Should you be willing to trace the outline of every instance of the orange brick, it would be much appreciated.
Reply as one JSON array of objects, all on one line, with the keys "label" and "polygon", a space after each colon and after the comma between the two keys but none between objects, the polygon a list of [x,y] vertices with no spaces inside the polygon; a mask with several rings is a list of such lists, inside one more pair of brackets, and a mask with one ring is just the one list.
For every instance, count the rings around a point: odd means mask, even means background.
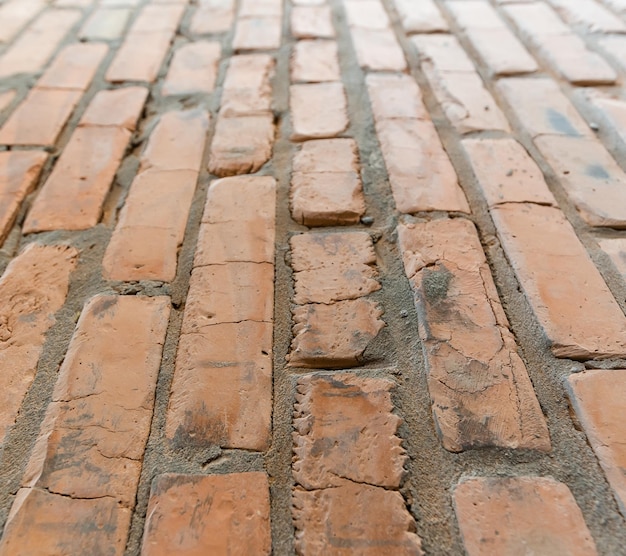
[{"label": "orange brick", "polygon": [[613,263],[626,282],[626,239],[622,238],[610,238],[599,240],[599,244],[602,249],[611,259]]},{"label": "orange brick", "polygon": [[68,291],[70,274],[75,269],[78,252],[67,246],[46,246],[30,243],[22,253],[11,262],[0,280],[0,339],[3,343],[3,348],[0,352],[0,362],[4,370],[0,377],[0,447],[3,443],[7,432],[13,424],[23,400],[35,376],[39,358],[42,352],[46,333],[55,322],[55,313],[63,306]]},{"label": "orange brick", "polygon": [[81,12],[76,10],[48,10],[35,20],[28,28],[12,45],[0,58],[0,78],[20,73],[35,73],[43,68],[68,32],[77,23],[81,16]]},{"label": "orange brick", "polygon": [[124,42],[118,51],[106,74],[106,78],[108,82],[141,81],[152,82],[156,80],[163,61],[169,49],[174,33],[170,31],[154,31],[156,32],[129,33],[126,37]]},{"label": "orange brick", "polygon": [[407,33],[420,32],[445,32],[450,28],[433,0],[420,0],[419,4],[411,0],[394,0],[395,7],[399,13],[402,25],[404,29]]},{"label": "orange brick", "polygon": [[623,425],[626,414],[626,410],[623,401],[626,394],[626,370],[591,370],[569,376],[568,382],[572,404],[594,451],[599,460],[622,513],[626,516],[626,480],[623,470],[626,464],[626,436]]},{"label": "orange brick", "polygon": [[429,115],[423,103],[421,92],[416,82],[410,76],[404,75],[371,74],[365,79],[374,117],[377,123],[386,119],[411,119],[430,120]]},{"label": "orange brick", "polygon": [[178,49],[174,55],[169,70],[162,88],[162,94],[167,95],[201,93],[209,93],[213,91],[217,73],[218,65],[221,55],[221,47],[219,42],[198,41],[193,43],[189,43]]},{"label": "orange brick", "polygon": [[265,17],[258,17],[240,18],[237,23],[233,43],[233,47],[235,51],[255,50],[267,50],[280,48],[281,40],[281,17],[267,16]]},{"label": "orange brick", "polygon": [[303,140],[333,137],[344,131],[348,125],[347,107],[344,88],[341,83],[332,82],[328,83],[300,84],[290,86],[290,103],[293,129],[292,140],[298,141]]},{"label": "orange brick", "polygon": [[108,47],[103,44],[79,44],[70,45],[64,48],[53,61],[37,83],[37,87],[41,88],[62,89],[71,89],[85,91],[91,83],[100,64],[108,52]]},{"label": "orange brick", "polygon": [[323,6],[296,6],[292,8],[291,15],[291,33],[293,37],[297,39],[316,38],[333,38],[335,35],[334,28],[332,23],[330,6],[321,5]]},{"label": "orange brick", "polygon": [[554,356],[575,359],[600,359],[612,357],[624,357],[626,353],[626,318],[571,227],[559,209],[527,203],[512,203],[492,208],[491,212],[503,247],[534,313],[550,343]]},{"label": "orange brick", "polygon": [[78,126],[111,126],[123,128],[134,131],[139,117],[149,93],[148,89],[141,87],[125,87],[116,89],[99,91],[94,97],[83,114]]},{"label": "orange brick", "polygon": [[568,554],[575,556],[595,556],[597,552],[594,542],[586,525],[581,511],[567,486],[550,478],[530,477],[495,478],[473,478],[461,482],[454,491],[454,504],[466,552],[470,556],[486,556],[492,554]]},{"label": "orange brick", "polygon": [[293,162],[293,173],[326,173],[359,172],[359,167],[356,142],[352,139],[344,138],[338,139],[327,139],[308,141],[303,143],[301,148],[294,157]]},{"label": "orange brick", "polygon": [[186,7],[182,5],[175,5],[170,2],[168,5],[159,5],[155,3],[145,5],[141,12],[132,25],[129,33],[151,33],[157,31],[168,31],[172,32],[176,30],[183,15]]},{"label": "orange brick", "polygon": [[338,58],[337,43],[333,41],[317,40],[302,40],[295,43],[291,61],[291,82],[315,82],[340,81],[341,77]]},{"label": "orange brick", "polygon": [[272,93],[270,80],[273,76],[275,63],[271,56],[264,54],[234,55],[230,60],[229,67],[224,81],[220,109],[220,116],[227,116],[267,114],[271,109]]},{"label": "orange brick", "polygon": [[565,0],[551,0],[551,5],[570,23],[582,27],[588,32],[617,33],[622,33],[626,32],[626,24],[608,10],[598,3],[591,0],[578,0],[572,3]]},{"label": "orange brick", "polygon": [[34,188],[38,179],[43,166],[47,159],[47,153],[35,151],[6,151],[0,153],[0,244],[4,242],[12,227],[24,199]]},{"label": "orange brick", "polygon": [[405,71],[407,66],[404,54],[391,29],[379,30],[359,28],[351,28],[351,34],[359,65],[365,70],[380,71]]},{"label": "orange brick", "polygon": [[428,367],[428,383],[438,433],[445,449],[455,452],[487,446],[534,449],[544,451],[551,450],[547,426],[523,362],[518,355],[514,338],[510,331],[474,225],[467,220],[456,219],[401,225],[397,230],[406,274],[411,284],[419,317],[419,331]]},{"label": "orange brick", "polygon": [[198,555],[203,554],[244,554],[269,555],[271,551],[269,485],[266,473],[250,472],[208,476],[167,474],[158,476],[153,483],[144,533],[142,556],[167,556],[174,554]]},{"label": "orange brick", "polygon": [[86,21],[79,32],[79,37],[89,40],[113,40],[118,39],[122,36],[131,13],[129,9],[125,8],[97,8]]},{"label": "orange brick", "polygon": [[190,29],[193,34],[199,34],[220,33],[228,31],[231,27],[234,20],[234,0],[202,0],[191,20]]},{"label": "orange brick", "polygon": [[45,0],[9,0],[0,6],[0,21],[2,21],[2,27],[0,30],[0,43],[9,43],[24,26],[35,16],[42,10],[45,5]]}]

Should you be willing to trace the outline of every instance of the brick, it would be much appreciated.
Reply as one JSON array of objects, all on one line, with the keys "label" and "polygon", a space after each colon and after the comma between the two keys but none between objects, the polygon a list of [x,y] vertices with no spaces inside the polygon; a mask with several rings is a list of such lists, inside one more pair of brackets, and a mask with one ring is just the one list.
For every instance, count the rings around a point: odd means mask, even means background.
[{"label": "brick", "polygon": [[48,10],[37,18],[3,54],[0,58],[0,78],[22,73],[35,73],[42,69],[49,60],[65,36],[81,17],[81,12],[76,10]]},{"label": "brick", "polygon": [[448,70],[450,56],[460,61],[465,55],[462,47],[454,37],[443,35],[424,35],[411,39],[420,53],[422,69],[427,76],[437,98],[448,118],[460,133],[467,133],[473,131],[490,130],[509,131],[509,127],[506,119],[489,93],[485,88],[480,77],[473,68],[469,69],[470,64],[469,59],[465,70]]},{"label": "brick", "polygon": [[343,132],[348,126],[348,121],[345,91],[341,83],[331,82],[332,83],[300,84],[290,86],[290,104],[293,129],[291,139],[296,141],[334,137]]},{"label": "brick", "polygon": [[233,48],[235,51],[256,50],[267,50],[279,48],[281,43],[281,17],[268,16],[262,17],[240,18],[237,23],[233,43]]},{"label": "brick", "polygon": [[508,78],[499,80],[497,86],[514,112],[519,122],[533,138],[542,135],[585,136],[592,137],[593,135],[586,123],[571,103],[560,90],[555,82],[546,78],[531,79],[517,78]]},{"label": "brick", "polygon": [[82,91],[61,89],[42,89],[36,87],[29,92],[26,98],[11,115],[0,130],[0,144],[15,145],[44,146],[50,146],[54,144],[66,123],[82,96]]},{"label": "brick", "polygon": [[621,140],[626,143],[626,102],[620,99],[613,98],[599,94],[597,90],[589,91],[585,90],[583,97],[597,109],[609,128],[618,135]]},{"label": "brick", "polygon": [[11,230],[19,211],[24,198],[34,189],[44,164],[48,158],[46,153],[35,151],[5,151],[0,153],[0,244],[2,244]]},{"label": "brick", "polygon": [[224,81],[220,109],[220,116],[253,115],[266,114],[271,110],[272,92],[270,81],[274,74],[275,61],[271,56],[264,54],[234,55],[230,60],[229,67]]},{"label": "brick", "polygon": [[529,303],[550,344],[553,354],[557,357],[576,359],[599,359],[626,356],[626,318],[595,267],[571,226],[558,208],[525,203],[516,205],[512,203],[492,208],[491,212],[503,247]]},{"label": "brick", "polygon": [[376,30],[360,28],[352,28],[351,33],[352,39],[356,53],[358,62],[362,69],[374,71],[396,71],[401,72],[406,70],[407,66],[404,54],[391,29],[381,30]]},{"label": "brick", "polygon": [[47,246],[31,243],[9,264],[0,281],[0,339],[4,346],[0,353],[0,362],[4,369],[0,380],[2,409],[0,413],[0,447],[4,442],[6,434],[13,424],[26,394],[35,377],[38,361],[43,349],[46,333],[55,322],[55,313],[62,308],[68,292],[70,275],[76,266],[78,251],[68,246]]},{"label": "brick", "polygon": [[362,365],[364,353],[370,343],[385,325],[381,318],[383,311],[376,302],[363,298],[353,300],[339,301],[331,305],[313,304],[298,306],[292,311],[294,324],[293,330],[294,336],[291,346],[291,351],[287,358],[289,367],[316,368],[344,368]]},{"label": "brick", "polygon": [[209,476],[168,474],[159,476],[153,481],[142,547],[142,556],[166,556],[172,554],[198,555],[203,554],[243,554],[270,555],[271,548],[269,486],[267,474],[259,472],[248,472]]},{"label": "brick", "polygon": [[414,79],[406,75],[369,74],[365,79],[374,117],[377,123],[386,119],[411,119],[430,120],[429,115],[423,103],[421,91]]},{"label": "brick", "polygon": [[275,132],[272,114],[230,117],[219,117],[210,150],[209,170],[212,174],[222,177],[256,172],[271,158]]},{"label": "brick", "polygon": [[598,242],[601,248],[610,258],[620,274],[621,274],[625,282],[626,280],[626,240],[622,238],[610,238],[598,240]]},{"label": "brick", "polygon": [[623,402],[626,391],[626,370],[610,370],[591,370],[569,376],[568,381],[570,399],[586,435],[602,467],[616,499],[621,513],[626,516],[626,481],[623,470],[626,464],[626,436],[624,432],[623,424],[626,413]]},{"label": "brick", "polygon": [[397,434],[401,419],[394,412],[390,393],[395,384],[388,379],[363,378],[347,373],[329,375],[308,375],[298,379],[294,419],[293,475],[297,484],[309,490],[339,487],[349,481],[388,488],[399,488],[405,471],[403,467],[407,457]]},{"label": "brick", "polygon": [[[131,134],[128,130],[115,127],[90,127],[76,129],[49,177],[35,200],[24,224],[23,233],[29,233],[59,229],[70,230],[82,230],[95,226],[99,221],[103,203],[131,138]],[[70,204],[67,199],[73,199]]]},{"label": "brick", "polygon": [[301,148],[294,157],[293,162],[293,173],[327,173],[358,172],[359,168],[356,143],[353,139],[343,138],[338,139],[328,139],[308,141],[303,143]]},{"label": "brick", "polygon": [[169,31],[174,32],[177,28],[185,10],[185,6],[172,4],[164,5],[146,4],[131,26],[130,33],[149,33],[157,31]]},{"label": "brick", "polygon": [[588,32],[617,33],[622,33],[626,32],[626,24],[608,10],[598,3],[591,0],[578,0],[575,2],[569,2],[566,0],[550,0],[550,4],[563,16],[565,20],[571,24],[579,26]]},{"label": "brick", "polygon": [[239,17],[271,16],[282,17],[282,0],[241,0],[239,13]]},{"label": "brick", "polygon": [[53,61],[37,83],[37,87],[41,88],[62,89],[69,89],[85,91],[90,85],[100,64],[108,52],[108,47],[103,44],[71,44],[63,49]]},{"label": "brick", "polygon": [[125,8],[97,8],[86,21],[79,32],[79,38],[90,40],[114,40],[118,39],[122,36],[130,16],[130,10]]},{"label": "brick", "polygon": [[386,11],[379,0],[345,0],[343,4],[346,12],[348,22],[350,26],[369,29],[376,29],[381,30],[390,28],[390,23]]},{"label": "brick", "polygon": [[10,106],[16,97],[16,90],[9,90],[5,91],[0,91],[0,113]]},{"label": "brick", "polygon": [[203,0],[192,17],[190,24],[190,31],[194,34],[204,34],[221,33],[229,31],[234,21],[234,0]]},{"label": "brick", "polygon": [[597,554],[594,542],[586,525],[581,511],[567,486],[551,478],[537,477],[521,477],[499,478],[470,478],[460,483],[454,491],[454,504],[465,549],[469,556],[493,554],[570,554],[574,556],[593,556]]},{"label": "brick", "polygon": [[147,88],[135,86],[104,90],[98,92],[87,107],[80,120],[79,126],[110,126],[123,128],[133,132],[136,128],[137,120],[141,114],[149,93]]},{"label": "brick", "polygon": [[474,225],[467,220],[456,219],[402,225],[397,229],[406,273],[414,293],[419,319],[419,331],[428,367],[428,383],[437,430],[445,449],[455,452],[489,446],[550,451],[550,443],[547,426],[523,362],[518,355],[514,338],[510,331]]},{"label": "brick", "polygon": [[450,28],[433,0],[421,0],[418,4],[411,0],[394,0],[395,6],[400,16],[402,26],[407,33],[447,32]]},{"label": "brick", "polygon": [[545,182],[542,172],[524,148],[515,139],[496,139],[479,138],[463,140],[462,144],[469,158],[480,187],[487,201],[489,208],[507,202],[516,203],[532,203],[557,206],[557,203]]},{"label": "brick", "polygon": [[539,53],[555,70],[572,83],[578,85],[609,84],[614,83],[617,77],[612,68],[597,54],[588,49],[580,37],[571,32],[548,5],[541,3],[531,3],[506,6],[505,10],[512,19],[522,35],[535,46]]},{"label": "brick", "polygon": [[626,52],[626,37],[619,35],[610,35],[608,36],[603,36],[598,39],[598,43],[603,51],[608,54],[611,59],[619,66],[622,71],[625,71],[626,67],[626,62],[624,62],[624,56]]},{"label": "brick", "polygon": [[166,95],[204,93],[209,93],[213,91],[217,74],[218,65],[221,55],[221,47],[219,42],[200,41],[189,43],[178,49],[174,54],[169,70],[162,88],[162,94]]},{"label": "brick", "polygon": [[0,6],[0,19],[3,23],[0,33],[0,43],[9,43],[26,24],[41,11],[45,4],[45,0],[12,0],[6,2]]},{"label": "brick", "polygon": [[157,77],[164,59],[169,49],[174,34],[169,31],[156,31],[154,32],[130,33],[126,35],[124,42],[118,51],[106,74],[106,80],[114,83],[128,81],[145,81],[150,83],[155,81]]},{"label": "brick", "polygon": [[343,481],[342,485],[333,488],[309,491],[298,488],[293,491],[292,502],[292,512],[296,535],[296,551],[301,554],[321,554],[336,555],[353,553],[373,556],[383,550],[388,553],[400,556],[422,556],[421,541],[415,532],[415,521],[408,511],[402,495],[398,492],[379,487]]},{"label": "brick", "polygon": [[291,253],[291,265],[294,271],[295,288],[294,303],[301,305],[312,303],[330,304],[337,301],[360,298],[380,289],[380,285],[377,279],[376,257],[372,240],[367,232],[341,232],[324,234],[312,233],[295,235],[290,239]]},{"label": "brick", "polygon": [[291,32],[292,36],[298,39],[313,38],[333,38],[335,34],[331,18],[331,10],[329,6],[294,6],[291,12]]},{"label": "brick", "polygon": [[535,144],[557,175],[561,184],[585,221],[592,226],[626,228],[626,191],[623,186],[626,176],[618,165],[598,140],[589,138],[554,136],[543,136],[535,139]]},{"label": "brick", "polygon": [[316,82],[341,81],[341,76],[338,57],[337,43],[333,41],[317,40],[302,40],[295,43],[291,59],[291,82]]}]

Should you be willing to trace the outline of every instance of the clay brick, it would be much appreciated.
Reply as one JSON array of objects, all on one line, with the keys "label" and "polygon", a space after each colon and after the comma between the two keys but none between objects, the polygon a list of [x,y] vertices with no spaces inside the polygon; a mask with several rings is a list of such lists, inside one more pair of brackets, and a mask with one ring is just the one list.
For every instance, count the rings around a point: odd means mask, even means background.
[{"label": "clay brick", "polygon": [[150,83],[155,81],[172,40],[173,32],[167,31],[156,31],[154,32],[130,33],[126,35],[124,42],[118,51],[106,74],[106,80],[113,83],[128,81],[145,81]]},{"label": "clay brick", "polygon": [[398,42],[391,29],[379,30],[356,28],[351,28],[351,34],[359,65],[365,70],[378,71],[396,71],[401,72],[406,70],[407,66],[403,51]]},{"label": "clay brick", "polygon": [[329,83],[299,84],[290,86],[290,102],[293,130],[291,138],[295,141],[310,139],[333,137],[343,132],[348,126],[348,121],[345,91],[341,83]]},{"label": "clay brick", "polygon": [[196,555],[207,554],[241,554],[270,555],[271,549],[269,486],[267,475],[261,471],[208,476],[167,474],[158,476],[153,482],[148,509],[141,556],[168,556],[174,554]]},{"label": "clay brick", "polygon": [[552,80],[547,78],[529,79],[519,78],[506,78],[498,81],[497,86],[514,112],[519,122],[533,138],[542,135],[584,136],[591,137],[594,136],[586,123],[571,103],[560,90],[556,83]]},{"label": "clay brick", "polygon": [[224,81],[220,109],[220,116],[255,115],[261,114],[265,115],[270,111],[272,98],[271,97],[272,91],[270,81],[273,75],[275,63],[271,56],[264,54],[234,55],[230,60],[229,67]]},{"label": "clay brick", "polygon": [[53,145],[82,96],[82,91],[77,90],[49,89],[34,88],[12,114],[0,130],[0,144],[15,145],[44,146]]},{"label": "clay brick", "polygon": [[400,556],[422,556],[421,541],[415,532],[415,521],[408,511],[404,499],[399,492],[364,484],[356,484],[346,480],[339,486],[327,489],[308,491],[298,488],[293,491],[292,500],[292,512],[296,535],[296,550],[298,554],[327,554],[332,556],[351,553],[372,556],[383,552]]},{"label": "clay brick", "polygon": [[287,358],[289,367],[318,368],[344,368],[362,365],[363,355],[369,344],[386,324],[380,318],[383,312],[378,303],[364,298],[359,299],[335,302],[331,305],[313,304],[298,306],[292,311],[294,324],[293,330],[294,336],[291,345],[291,351]]},{"label": "clay brick", "polygon": [[556,357],[576,359],[600,359],[612,357],[624,357],[626,353],[626,318],[565,217],[557,208],[525,203],[501,205],[490,210],[503,247],[531,307],[551,345],[551,350]]},{"label": "clay brick", "polygon": [[301,305],[312,303],[330,304],[337,301],[360,298],[380,289],[380,285],[377,280],[376,257],[372,240],[367,232],[341,232],[328,234],[310,233],[295,235],[290,239],[291,255],[291,265],[294,271],[295,289],[294,303]]},{"label": "clay brick", "polygon": [[515,203],[521,203],[526,202],[547,205],[558,206],[545,181],[542,172],[524,148],[514,139],[496,139],[464,139],[462,143],[469,157],[475,175],[486,199],[489,207],[508,202]]},{"label": "clay brick", "polygon": [[427,363],[429,389],[438,433],[446,450],[455,452],[487,446],[534,449],[544,451],[551,450],[547,426],[523,362],[517,352],[514,338],[510,331],[474,225],[466,219],[435,220],[425,224],[405,224],[398,228],[399,242],[406,274],[411,284],[420,321],[419,331]]},{"label": "clay brick", "polygon": [[337,43],[333,41],[317,40],[302,40],[295,43],[291,61],[291,82],[317,82],[340,81],[341,77],[338,56]]},{"label": "clay brick", "polygon": [[130,10],[125,8],[97,8],[86,21],[79,32],[79,38],[90,40],[112,40],[119,39],[123,33],[130,16]]},{"label": "clay brick", "polygon": [[420,0],[419,4],[411,0],[394,0],[395,6],[400,16],[402,26],[407,33],[414,33],[447,32],[450,28],[433,0]]},{"label": "clay brick", "polygon": [[626,516],[626,480],[623,470],[626,465],[626,436],[623,425],[626,413],[623,401],[626,394],[626,370],[591,370],[569,376],[568,380],[570,399],[590,443],[602,467],[616,499],[621,512]]},{"label": "clay brick", "polygon": [[390,23],[386,12],[379,0],[343,0],[344,7],[349,25],[352,27],[381,30],[390,28]]},{"label": "clay brick", "polygon": [[594,542],[586,525],[581,511],[567,486],[551,478],[529,477],[494,478],[471,478],[460,483],[454,491],[454,504],[467,556],[476,556],[492,554],[568,554],[574,556],[593,556],[597,554]]},{"label": "clay brick", "polygon": [[241,0],[239,12],[239,17],[273,16],[280,17],[282,14],[282,0]]},{"label": "clay brick", "polygon": [[489,93],[485,88],[480,77],[473,68],[464,70],[448,70],[448,59],[452,57],[465,67],[470,68],[471,63],[468,59],[466,64],[460,61],[467,56],[455,37],[446,35],[417,36],[412,39],[421,55],[421,66],[448,118],[460,133],[484,130],[492,130],[509,131],[509,127],[506,119]]},{"label": "clay brick", "polygon": [[67,230],[82,230],[95,226],[99,220],[103,203],[126,150],[131,134],[128,130],[115,127],[103,127],[89,126],[76,129],[49,177],[37,197],[24,223],[23,232],[28,233],[60,229]]},{"label": "clay brick", "polygon": [[230,30],[234,20],[234,0],[202,0],[191,20],[190,27],[191,33],[196,34],[223,33]]},{"label": "clay brick", "polygon": [[35,376],[39,358],[42,352],[46,333],[55,322],[55,313],[63,306],[68,292],[70,275],[76,265],[78,252],[69,246],[45,246],[37,244],[29,244],[24,251],[9,264],[0,282],[0,338],[4,347],[0,352],[0,363],[4,369],[0,377],[0,447],[3,443],[7,432],[14,423],[22,402]]},{"label": "clay brick", "polygon": [[83,114],[78,126],[108,126],[124,128],[130,131],[134,131],[139,117],[149,93],[148,89],[141,87],[130,87],[99,91],[94,97]]},{"label": "clay brick", "polygon": [[229,117],[218,117],[210,152],[209,171],[213,174],[221,177],[252,173],[256,172],[271,158],[275,132],[272,113],[258,115]]},{"label": "clay brick", "polygon": [[601,248],[611,259],[614,265],[621,274],[626,283],[626,239],[622,238],[610,238],[608,239],[603,239],[598,242]]},{"label": "clay brick", "polygon": [[172,4],[171,2],[167,5],[158,5],[154,3],[145,5],[141,12],[132,24],[129,32],[130,34],[149,33],[160,31],[168,31],[172,32],[176,30],[183,15],[185,10],[185,6]]},{"label": "clay brick", "polygon": [[429,115],[423,103],[421,91],[414,79],[406,75],[370,74],[365,79],[375,121],[379,122],[386,119],[411,119],[430,120]]},{"label": "clay brick", "polygon": [[221,55],[221,47],[219,42],[198,41],[193,43],[189,43],[178,49],[174,55],[169,70],[162,88],[162,95],[205,93],[212,93],[215,83],[218,65]]},{"label": "clay brick", "polygon": [[0,153],[0,245],[4,242],[14,223],[21,206],[22,201],[34,188],[38,179],[43,166],[47,159],[47,153],[35,151],[6,151]]},{"label": "clay brick", "polygon": [[622,33],[626,32],[626,25],[615,15],[598,3],[591,0],[578,0],[575,2],[570,2],[566,0],[550,0],[550,4],[559,13],[571,24],[579,26],[589,32],[616,33]]},{"label": "clay brick", "polygon": [[362,378],[353,374],[344,373],[329,375],[309,375],[298,379],[294,419],[293,475],[296,483],[308,490],[324,489],[345,484],[345,480],[388,488],[399,488],[404,474],[403,466],[407,458],[397,433],[402,419],[393,413],[391,393],[394,383],[388,379]]},{"label": "clay brick", "polygon": [[542,136],[535,139],[535,144],[555,172],[561,184],[585,221],[590,225],[607,227],[626,228],[626,191],[623,186],[626,176],[619,166],[598,140],[576,137]]},{"label": "clay brick", "polygon": [[2,27],[0,30],[0,43],[9,43],[24,26],[34,17],[40,12],[45,5],[45,0],[10,0],[0,6],[0,21],[2,21]]},{"label": "clay brick", "polygon": [[233,48],[235,51],[256,50],[267,50],[279,48],[281,43],[281,17],[268,16],[266,17],[261,17],[241,18],[238,20],[233,41]]},{"label": "clay brick", "polygon": [[100,64],[108,52],[108,47],[103,44],[71,44],[63,49],[53,61],[37,83],[37,87],[41,88],[62,89],[71,89],[85,91],[91,83]]},{"label": "clay brick", "polygon": [[343,138],[337,139],[327,139],[308,141],[303,143],[301,148],[294,157],[293,162],[293,173],[327,173],[358,172],[359,168],[356,143],[353,139]]},{"label": "clay brick", "polygon": [[0,78],[22,73],[35,73],[42,69],[49,60],[65,36],[81,17],[81,12],[76,10],[48,10],[31,23],[29,27],[0,57]]},{"label": "clay brick", "polygon": [[335,34],[331,18],[331,10],[329,6],[297,6],[292,9],[291,16],[291,32],[292,36],[298,39],[315,38],[333,38]]},{"label": "clay brick", "polygon": [[600,112],[604,121],[608,124],[608,126],[614,133],[618,135],[621,140],[626,143],[626,102],[620,99],[611,98],[600,93],[596,90],[585,90],[583,95],[585,99],[593,104]]}]

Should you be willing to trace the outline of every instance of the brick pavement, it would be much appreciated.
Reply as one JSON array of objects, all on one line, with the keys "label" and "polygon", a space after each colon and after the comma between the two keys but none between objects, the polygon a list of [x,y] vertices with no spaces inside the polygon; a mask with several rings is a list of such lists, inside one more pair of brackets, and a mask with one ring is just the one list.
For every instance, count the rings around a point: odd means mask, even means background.
[{"label": "brick pavement", "polygon": [[0,555],[320,554],[626,555],[626,316],[626,2],[621,0],[0,0],[0,551]]}]

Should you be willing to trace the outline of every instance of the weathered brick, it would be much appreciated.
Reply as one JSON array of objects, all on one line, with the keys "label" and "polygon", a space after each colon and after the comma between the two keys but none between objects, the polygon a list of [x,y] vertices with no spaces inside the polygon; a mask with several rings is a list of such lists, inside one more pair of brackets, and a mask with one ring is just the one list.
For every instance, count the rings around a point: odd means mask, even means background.
[{"label": "weathered brick", "polygon": [[[421,68],[426,74],[436,95],[448,118],[460,133],[484,130],[495,130],[508,131],[509,127],[506,119],[485,87],[470,61],[462,62],[467,56],[455,37],[448,35],[422,35],[412,39],[421,55]],[[465,70],[447,70],[449,57],[458,61],[459,66],[465,67]]]},{"label": "weathered brick", "polygon": [[626,413],[623,401],[626,394],[626,369],[610,370],[591,370],[569,376],[568,383],[572,404],[594,451],[599,460],[622,513],[626,516],[626,480],[623,470],[626,465],[626,436],[623,425]]},{"label": "weathered brick", "polygon": [[79,33],[79,37],[88,40],[112,40],[119,39],[123,33],[130,16],[130,10],[126,8],[97,8],[85,22]]},{"label": "weathered brick", "polygon": [[219,42],[199,41],[193,43],[189,43],[178,49],[174,55],[169,70],[162,88],[162,94],[166,95],[204,93],[212,93],[215,83],[218,65],[221,55],[221,47]]},{"label": "weathered brick", "polygon": [[29,26],[27,30],[0,56],[0,78],[22,73],[35,73],[43,68],[68,32],[77,23],[81,16],[81,12],[76,10],[47,10],[33,22]]},{"label": "weathered brick", "polygon": [[523,362],[517,352],[514,338],[510,331],[474,225],[466,220],[435,220],[429,223],[401,225],[398,229],[399,241],[406,273],[413,289],[420,322],[419,331],[428,365],[428,385],[438,432],[446,449],[456,452],[486,446],[551,450],[548,429]]},{"label": "weathered brick", "polygon": [[259,17],[240,18],[237,23],[233,43],[233,47],[235,51],[256,50],[267,50],[279,48],[281,43],[281,17],[269,16]]},{"label": "weathered brick", "polygon": [[0,21],[2,21],[2,27],[0,30],[0,43],[9,43],[26,24],[41,11],[45,4],[45,0],[10,0],[0,5]]},{"label": "weathered brick", "polygon": [[608,54],[611,59],[619,66],[622,71],[625,71],[626,65],[624,58],[626,51],[626,38],[622,35],[608,35],[606,36],[602,36],[598,39],[598,43],[603,51]]},{"label": "weathered brick", "polygon": [[380,0],[344,0],[343,4],[346,12],[348,22],[350,26],[369,29],[377,29],[381,30],[390,28],[390,23],[386,12]]},{"label": "weathered brick", "polygon": [[53,61],[37,83],[37,87],[49,89],[70,89],[84,91],[88,88],[94,77],[97,70],[108,51],[108,47],[103,44],[79,44],[70,45],[64,48]]},{"label": "weathered brick", "polygon": [[577,25],[589,32],[616,33],[622,33],[626,32],[626,24],[600,4],[591,0],[578,0],[574,3],[567,0],[550,0],[550,4],[563,16],[565,20],[572,24]]},{"label": "weathered brick", "polygon": [[220,116],[251,115],[266,114],[270,111],[272,90],[270,80],[273,75],[275,63],[271,56],[264,54],[234,55],[230,61],[229,67],[224,81],[220,109]]},{"label": "weathered brick", "polygon": [[454,504],[466,552],[470,556],[497,554],[567,554],[574,556],[593,556],[597,554],[594,542],[586,525],[581,511],[567,486],[551,478],[537,477],[523,477],[495,478],[472,478],[461,482],[454,491]]},{"label": "weathered brick", "polygon": [[291,13],[291,32],[292,36],[298,39],[313,38],[333,38],[335,34],[331,18],[331,10],[329,6],[322,5],[322,6],[294,6]]},{"label": "weathered brick", "polygon": [[308,141],[303,143],[301,148],[294,157],[293,162],[293,173],[327,173],[358,172],[359,168],[356,143],[353,139],[343,138],[338,139],[327,139]]},{"label": "weathered brick", "polygon": [[290,104],[293,130],[291,139],[297,141],[310,139],[334,137],[344,131],[348,125],[347,109],[345,92],[342,84],[335,82],[327,83],[299,84],[290,86]]},{"label": "weathered brick", "polygon": [[80,120],[79,126],[107,126],[118,127],[134,131],[139,117],[149,93],[148,89],[141,87],[124,87],[119,89],[105,90],[98,92],[87,107]]},{"label": "weathered brick", "polygon": [[239,17],[271,16],[281,17],[282,13],[282,0],[241,0],[239,12]]},{"label": "weathered brick", "polygon": [[400,15],[402,26],[407,33],[422,32],[422,33],[437,32],[445,32],[450,28],[433,0],[420,0],[419,4],[411,0],[394,0],[394,4]]},{"label": "weathered brick", "polygon": [[30,243],[23,252],[10,263],[0,281],[0,340],[4,346],[0,353],[0,363],[4,369],[0,377],[0,447],[3,443],[7,432],[14,422],[22,402],[35,376],[39,358],[42,352],[46,333],[55,322],[55,313],[63,306],[68,291],[70,274],[75,269],[78,252],[69,246],[46,246]]},{"label": "weathered brick", "polygon": [[175,31],[178,27],[181,18],[185,10],[185,6],[174,4],[170,2],[166,5],[159,5],[155,3],[150,4],[146,4],[131,26],[130,33],[149,33],[157,31]]},{"label": "weathered brick", "polygon": [[379,30],[360,28],[351,28],[351,35],[359,64],[364,70],[381,71],[395,71],[402,72],[406,70],[407,66],[403,51],[391,29]]},{"label": "weathered brick", "polygon": [[340,81],[341,79],[338,57],[337,43],[333,41],[319,40],[300,40],[294,46],[293,53],[291,59],[291,82],[315,82]]},{"label": "weathered brick", "polygon": [[191,20],[190,27],[190,31],[194,34],[220,33],[228,31],[231,27],[234,20],[234,0],[202,0],[199,5]]},{"label": "weathered brick", "polygon": [[593,136],[590,129],[571,103],[560,90],[556,83],[552,80],[547,78],[529,79],[519,78],[507,78],[499,80],[497,86],[516,115],[520,123],[533,138],[540,135]]},{"label": "weathered brick", "polygon": [[576,359],[600,359],[610,357],[624,357],[626,353],[626,318],[568,222],[558,208],[527,203],[509,203],[492,208],[491,212],[503,247],[537,319],[542,327],[555,356]]},{"label": "weathered brick", "polygon": [[0,244],[3,243],[11,229],[24,199],[34,188],[38,179],[43,166],[47,159],[47,153],[35,151],[6,151],[0,153]]},{"label": "weathered brick", "polygon": [[269,486],[267,474],[259,472],[248,472],[209,476],[168,474],[157,476],[152,485],[142,548],[142,556],[168,556],[172,554],[243,554],[270,555],[271,548]]},{"label": "weathered brick", "polygon": [[626,102],[618,98],[613,98],[605,95],[596,90],[583,90],[583,97],[595,107],[599,112],[603,120],[607,123],[607,127],[611,129],[625,144],[626,142]]},{"label": "weathered brick", "polygon": [[622,238],[609,238],[607,239],[602,239],[598,242],[601,248],[611,259],[614,265],[621,274],[625,282],[626,280],[626,239]]},{"label": "weathered brick", "polygon": [[362,378],[354,374],[343,373],[328,375],[308,375],[298,380],[294,418],[294,457],[292,469],[295,481],[307,490],[324,489],[345,484],[345,480],[388,488],[399,488],[405,471],[403,466],[407,458],[397,433],[402,419],[393,413],[391,394],[394,383],[388,379]]},{"label": "weathered brick", "polygon": [[429,115],[423,103],[421,92],[416,82],[410,76],[402,75],[371,74],[365,79],[375,121],[379,122],[386,119],[412,119],[429,120]]}]

